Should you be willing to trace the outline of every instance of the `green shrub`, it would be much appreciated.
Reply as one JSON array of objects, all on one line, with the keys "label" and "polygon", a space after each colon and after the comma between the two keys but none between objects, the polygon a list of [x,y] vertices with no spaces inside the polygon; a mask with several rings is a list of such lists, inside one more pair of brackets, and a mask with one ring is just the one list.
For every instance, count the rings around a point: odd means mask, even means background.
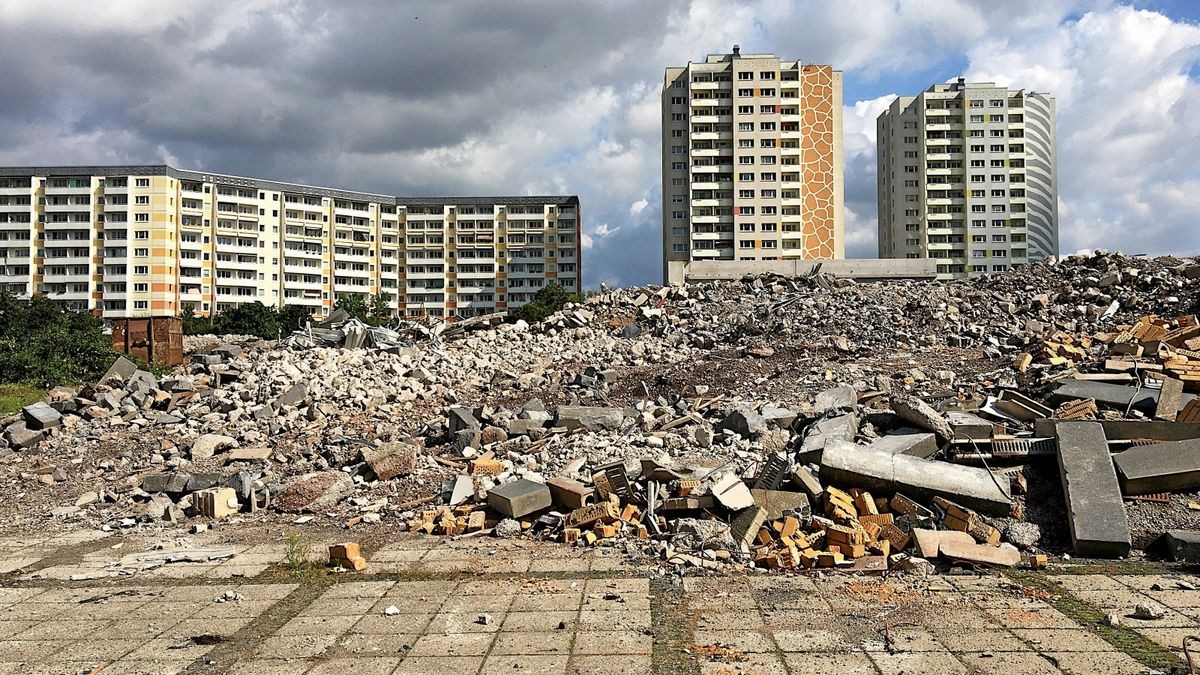
[{"label": "green shrub", "polygon": [[383,292],[372,296],[354,293],[340,295],[334,304],[334,311],[341,309],[351,316],[370,326],[381,326],[387,324],[391,319],[391,310],[389,306],[392,297],[389,293]]},{"label": "green shrub", "polygon": [[213,324],[215,333],[225,335],[251,335],[270,340],[279,338],[281,330],[279,313],[276,307],[268,307],[260,302],[256,301],[252,303],[241,304],[218,314],[215,318]]},{"label": "green shrub", "polygon": [[535,294],[533,299],[520,307],[508,311],[507,316],[508,321],[524,320],[529,323],[538,323],[558,311],[567,303],[580,303],[585,300],[581,293],[570,294],[562,287],[556,284],[552,284],[542,288]]},{"label": "green shrub", "polygon": [[62,384],[74,384],[99,379],[119,354],[112,348],[111,337],[102,332],[103,321],[88,313],[65,310],[61,304],[40,296],[27,300],[21,300],[6,292],[0,294],[0,381],[47,388]]}]

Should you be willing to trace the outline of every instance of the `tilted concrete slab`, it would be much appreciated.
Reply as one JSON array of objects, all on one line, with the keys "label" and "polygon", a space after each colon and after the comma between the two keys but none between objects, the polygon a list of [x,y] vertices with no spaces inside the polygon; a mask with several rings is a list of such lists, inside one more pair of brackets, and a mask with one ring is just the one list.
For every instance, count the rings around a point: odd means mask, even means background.
[{"label": "tilted concrete slab", "polygon": [[1056,425],[1057,429],[1059,471],[1067,508],[1067,517],[1075,553],[1079,556],[1113,558],[1127,556],[1131,546],[1130,532],[1119,485],[1102,426],[1094,422],[1061,422]]},{"label": "tilted concrete slab", "polygon": [[920,501],[925,501],[937,496],[944,497],[964,506],[991,514],[1008,515],[1012,507],[1012,501],[1006,484],[987,470],[886,452],[847,442],[831,440],[824,449],[820,473],[823,483],[847,487],[854,486],[886,493],[901,492]]},{"label": "tilted concrete slab", "polygon": [[[1096,422],[1102,425],[1108,442],[1138,439],[1149,439],[1167,441],[1175,441],[1200,438],[1200,423],[1192,423],[1157,421],[1103,420]],[[1043,419],[1035,421],[1035,436],[1043,437],[1055,435],[1055,425],[1062,421],[1051,419]]]},{"label": "tilted concrete slab", "polygon": [[1115,455],[1114,460],[1123,493],[1127,495],[1149,494],[1157,492],[1185,490],[1200,488],[1200,438],[1131,448]]},{"label": "tilted concrete slab", "polygon": [[1151,415],[1155,413],[1159,390],[1089,381],[1068,380],[1052,392],[1049,397],[1052,404],[1057,405],[1071,400],[1093,398],[1099,404],[1122,409],[1128,408],[1140,410]]}]

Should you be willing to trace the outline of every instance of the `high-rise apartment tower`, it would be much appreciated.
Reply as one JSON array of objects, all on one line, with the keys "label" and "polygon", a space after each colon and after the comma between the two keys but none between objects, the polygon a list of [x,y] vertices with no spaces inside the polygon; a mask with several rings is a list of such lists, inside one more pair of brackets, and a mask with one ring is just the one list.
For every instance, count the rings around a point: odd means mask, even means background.
[{"label": "high-rise apartment tower", "polygon": [[968,83],[960,78],[956,83],[937,84],[915,97],[899,97],[877,118],[878,250],[880,258],[935,258],[939,278],[948,279],[1001,271],[1058,254],[1055,101],[1050,95],[1021,90],[1013,90],[990,83]]},{"label": "high-rise apartment tower", "polygon": [[843,212],[842,73],[829,66],[782,60],[773,54],[742,54],[736,45],[732,53],[709,55],[704,61],[666,69],[662,98],[662,189],[664,278],[668,282],[684,281],[686,264],[704,260],[751,261],[844,258]]}]

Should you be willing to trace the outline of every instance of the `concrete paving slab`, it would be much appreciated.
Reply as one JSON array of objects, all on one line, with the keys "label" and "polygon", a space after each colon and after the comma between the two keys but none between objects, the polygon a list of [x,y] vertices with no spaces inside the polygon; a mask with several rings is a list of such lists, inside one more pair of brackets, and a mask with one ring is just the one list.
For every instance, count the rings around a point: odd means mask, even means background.
[{"label": "concrete paving slab", "polygon": [[514,672],[532,675],[562,675],[567,672],[568,660],[567,655],[498,655],[494,653],[485,660],[481,671],[481,675],[510,675]]},{"label": "concrete paving slab", "polygon": [[1061,671],[1070,675],[1140,675],[1147,672],[1146,667],[1128,655],[1120,653],[1111,653],[1044,651],[1043,654],[1054,659]]},{"label": "concrete paving slab", "polygon": [[256,659],[236,662],[230,671],[230,675],[273,675],[277,673],[281,675],[300,675],[309,669],[311,664],[306,661],[293,659],[289,660],[279,659]]},{"label": "concrete paving slab", "polygon": [[482,656],[429,656],[409,656],[403,660],[392,675],[442,675],[446,673],[473,673],[479,670],[484,660]]},{"label": "concrete paving slab", "polygon": [[869,652],[868,656],[882,675],[898,675],[914,673],[921,673],[925,675],[957,675],[967,672],[966,667],[953,655],[948,652],[925,652],[894,654],[889,654],[885,652]]},{"label": "concrete paving slab", "polygon": [[835,654],[815,653],[791,653],[785,654],[785,662],[792,673],[804,673],[808,675],[874,675],[878,672],[869,657],[864,652],[852,652]]},{"label": "concrete paving slab", "polygon": [[400,658],[337,658],[318,664],[308,671],[308,675],[345,675],[350,672],[356,675],[390,675],[400,663]]},{"label": "concrete paving slab", "polygon": [[556,631],[554,632],[505,632],[498,634],[489,655],[566,655],[570,653],[572,640],[572,634],[567,631]]},{"label": "concrete paving slab", "polygon": [[768,635],[758,631],[742,630],[716,630],[700,629],[695,632],[693,642],[699,646],[718,645],[724,645],[731,649],[748,654],[755,654],[768,653],[776,651],[775,645]]},{"label": "concrete paving slab", "polygon": [[488,652],[496,635],[484,633],[474,633],[472,634],[437,635],[425,635],[418,639],[411,652],[410,656],[483,656]]},{"label": "concrete paving slab", "polygon": [[651,671],[651,659],[649,655],[606,655],[604,656],[573,656],[569,662],[567,672],[571,675],[640,675]]},{"label": "concrete paving slab", "polygon": [[737,674],[770,675],[786,675],[787,671],[782,659],[777,654],[765,653],[746,654],[747,660],[729,663],[719,662],[701,662],[700,667],[701,675],[733,675]]}]

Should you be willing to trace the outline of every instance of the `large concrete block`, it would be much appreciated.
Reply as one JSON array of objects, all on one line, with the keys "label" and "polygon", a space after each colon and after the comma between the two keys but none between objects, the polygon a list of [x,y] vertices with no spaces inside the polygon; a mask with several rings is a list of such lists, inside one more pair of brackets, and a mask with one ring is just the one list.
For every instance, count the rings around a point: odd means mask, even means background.
[{"label": "large concrete block", "polygon": [[826,445],[822,458],[820,476],[823,483],[845,487],[859,487],[883,493],[902,492],[921,501],[940,496],[970,508],[997,515],[1008,515],[1012,507],[1012,501],[1004,481],[998,479],[987,470],[886,452],[842,441],[832,441]]},{"label": "large concrete block", "polygon": [[52,428],[60,425],[62,418],[61,413],[50,405],[44,402],[37,402],[23,408],[23,412],[26,423],[30,428],[39,430]]},{"label": "large concrete block", "polygon": [[1167,491],[1180,491],[1200,488],[1200,438],[1131,448],[1116,455],[1113,460],[1119,473],[1121,487],[1124,494],[1135,495]]},{"label": "large concrete block", "polygon": [[889,434],[874,441],[867,447],[895,454],[903,454],[927,459],[939,450],[936,437],[933,433],[923,432],[903,434]]},{"label": "large concrete block", "polygon": [[814,404],[814,412],[819,416],[823,416],[829,412],[842,410],[851,411],[856,410],[857,400],[857,392],[851,385],[841,385],[821,392],[816,396]]},{"label": "large concrete block", "polygon": [[584,428],[590,431],[611,431],[616,430],[620,427],[624,417],[623,409],[614,407],[562,406],[558,409],[556,425],[568,429]]},{"label": "large concrete block", "polygon": [[514,482],[505,484],[492,489],[488,493],[488,502],[490,507],[504,516],[517,519],[551,506],[552,502],[551,492],[547,485],[528,480],[522,479]]},{"label": "large concrete block", "polygon": [[136,364],[122,356],[115,361],[100,379],[101,383],[109,383],[110,379],[119,386],[123,386],[138,370]]},{"label": "large concrete block", "polygon": [[1156,410],[1159,390],[1142,388],[1091,381],[1069,380],[1052,392],[1049,397],[1051,403],[1056,406],[1069,400],[1093,398],[1097,403],[1121,409],[1130,408],[1138,409],[1152,416]]},{"label": "large concrete block", "polygon": [[1061,422],[1056,425],[1058,434],[1058,465],[1067,508],[1067,517],[1075,553],[1081,556],[1114,558],[1128,555],[1131,545],[1130,532],[1119,485],[1108,450],[1107,442],[1101,425],[1093,422]]},{"label": "large concrete block", "polygon": [[1169,559],[1176,561],[1194,563],[1200,562],[1200,532],[1189,530],[1170,530],[1165,533],[1160,540],[1165,549],[1165,553]]}]

